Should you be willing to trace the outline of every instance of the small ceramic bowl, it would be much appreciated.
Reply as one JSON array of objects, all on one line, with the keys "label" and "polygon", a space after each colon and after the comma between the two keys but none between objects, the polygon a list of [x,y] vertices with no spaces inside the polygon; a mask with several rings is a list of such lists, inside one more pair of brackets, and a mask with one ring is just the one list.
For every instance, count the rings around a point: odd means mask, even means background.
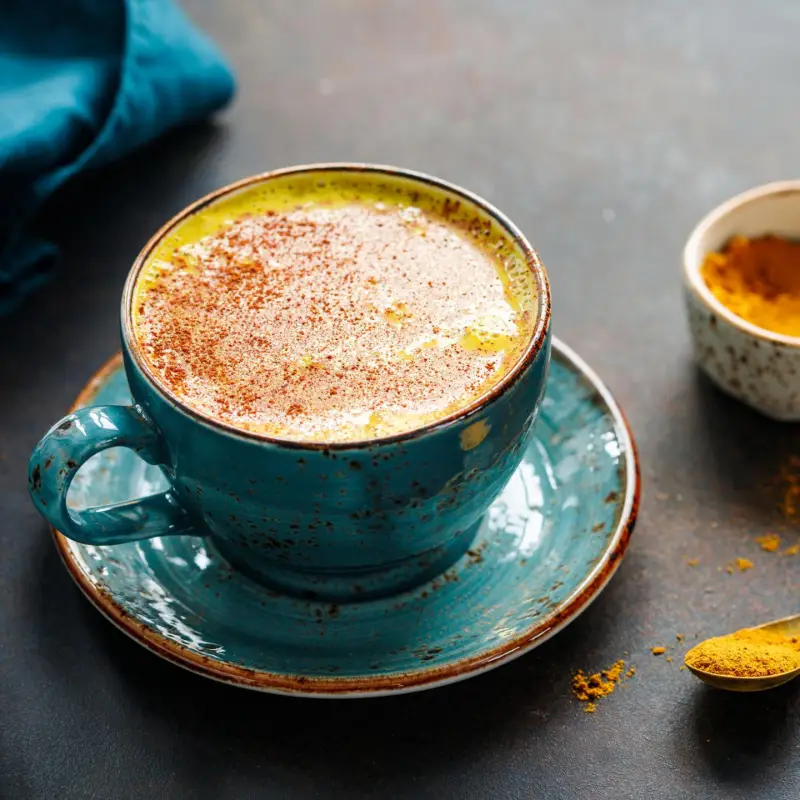
[{"label": "small ceramic bowl", "polygon": [[800,339],[776,333],[759,327],[739,317],[717,300],[705,283],[700,272],[706,254],[723,248],[729,239],[738,234],[753,237],[769,234],[800,239],[800,180],[773,183],[751,189],[723,203],[702,219],[690,236],[683,252],[683,270],[688,318],[698,365],[721,389],[768,416],[783,421],[800,421]]}]

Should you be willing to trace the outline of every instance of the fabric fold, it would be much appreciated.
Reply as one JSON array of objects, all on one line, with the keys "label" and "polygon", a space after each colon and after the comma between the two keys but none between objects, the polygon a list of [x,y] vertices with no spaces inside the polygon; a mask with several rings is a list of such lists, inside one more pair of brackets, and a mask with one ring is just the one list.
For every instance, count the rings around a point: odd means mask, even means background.
[{"label": "fabric fold", "polygon": [[9,310],[47,278],[57,257],[57,247],[31,234],[30,223],[44,202],[68,180],[83,171],[114,161],[178,125],[198,121],[228,104],[236,88],[231,70],[214,43],[188,20],[172,0],[39,0],[37,4],[12,0],[9,8],[0,9],[0,314]]}]

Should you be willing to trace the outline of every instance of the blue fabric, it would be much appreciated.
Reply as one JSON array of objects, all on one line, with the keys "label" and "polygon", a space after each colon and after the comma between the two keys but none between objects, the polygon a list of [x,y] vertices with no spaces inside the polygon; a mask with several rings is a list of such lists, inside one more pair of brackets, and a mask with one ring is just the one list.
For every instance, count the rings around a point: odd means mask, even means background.
[{"label": "blue fabric", "polygon": [[0,314],[8,310],[47,277],[57,254],[55,245],[34,236],[28,229],[32,218],[47,198],[75,174],[115,160],[179,124],[199,120],[226,104],[234,93],[234,80],[230,69],[212,41],[192,25],[172,0],[2,0],[0,7]]}]

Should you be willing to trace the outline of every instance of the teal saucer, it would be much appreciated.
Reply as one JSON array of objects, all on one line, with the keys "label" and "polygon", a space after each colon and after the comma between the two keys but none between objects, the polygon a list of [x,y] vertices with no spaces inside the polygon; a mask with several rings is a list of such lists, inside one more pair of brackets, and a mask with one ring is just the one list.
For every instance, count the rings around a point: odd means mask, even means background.
[{"label": "teal saucer", "polygon": [[[68,569],[84,593],[117,626],[154,653],[202,675],[249,688],[294,695],[359,697],[409,692],[457,681],[496,667],[536,647],[577,617],[608,583],[625,551],[638,508],[639,480],[635,447],[622,413],[599,378],[567,347],[555,340],[548,383],[535,438],[517,472],[487,513],[469,552],[444,574],[417,588],[391,597],[347,604],[320,603],[278,594],[233,570],[206,539],[191,536],[154,538],[131,544],[96,547],[70,541],[56,531],[55,541]],[[90,460],[74,479],[69,500],[72,507],[96,506],[161,491],[166,482],[159,469],[147,465],[130,450],[114,448]],[[75,406],[131,402],[120,358],[116,356],[84,389]]]}]

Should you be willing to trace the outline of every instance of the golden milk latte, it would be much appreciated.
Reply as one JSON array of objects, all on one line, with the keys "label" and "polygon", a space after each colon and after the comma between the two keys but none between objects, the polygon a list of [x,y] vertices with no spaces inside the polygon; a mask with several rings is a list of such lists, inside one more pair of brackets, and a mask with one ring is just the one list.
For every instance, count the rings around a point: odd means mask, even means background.
[{"label": "golden milk latte", "polygon": [[536,311],[536,288],[530,266],[511,238],[486,212],[444,190],[380,173],[343,171],[280,174],[218,198],[175,225],[152,251],[139,273],[133,296],[134,333],[145,362],[158,383],[195,412],[236,428],[292,441],[343,442],[380,438],[431,424],[473,404],[515,366],[532,338]]}]

